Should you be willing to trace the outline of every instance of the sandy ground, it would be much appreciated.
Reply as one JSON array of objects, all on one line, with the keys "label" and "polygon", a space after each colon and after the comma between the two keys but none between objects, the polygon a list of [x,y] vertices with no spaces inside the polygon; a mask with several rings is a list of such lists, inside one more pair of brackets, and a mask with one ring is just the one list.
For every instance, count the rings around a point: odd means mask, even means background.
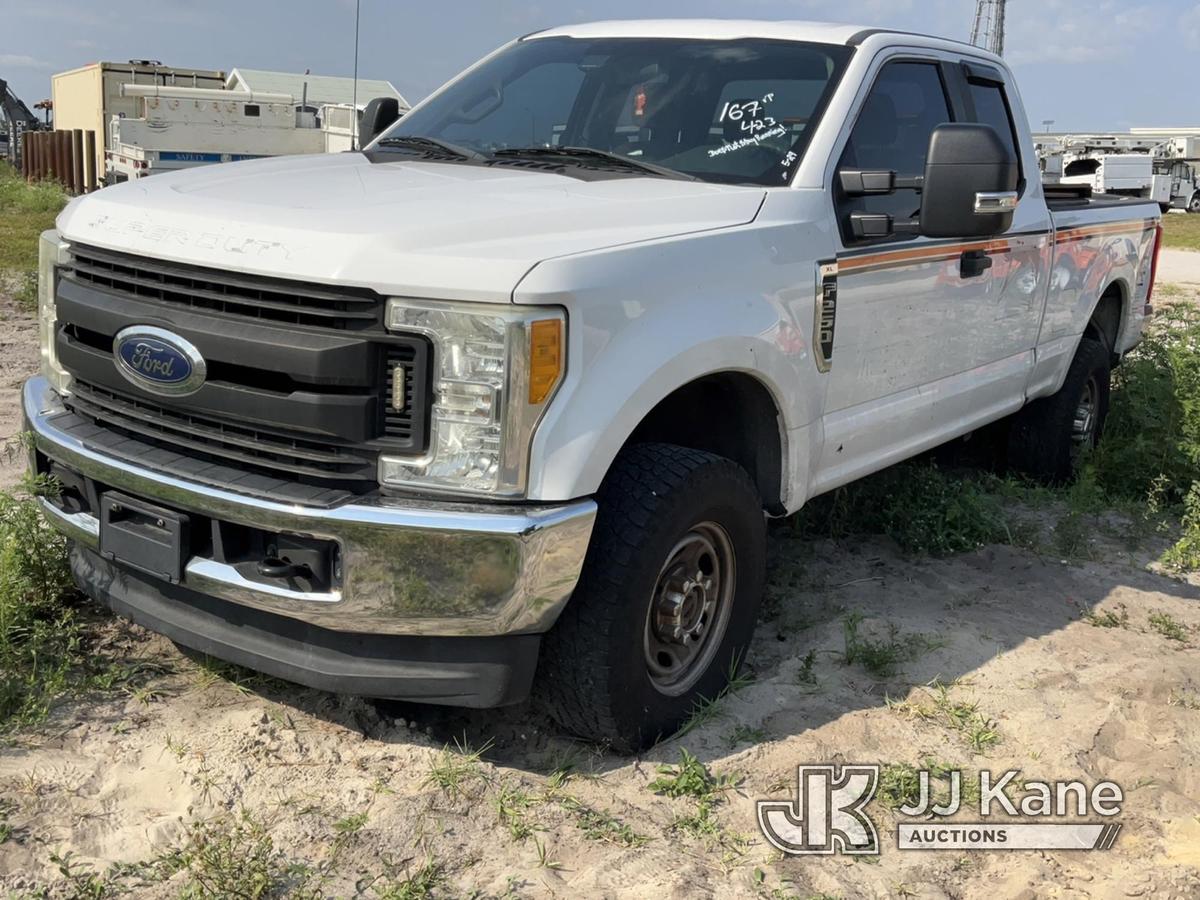
[{"label": "sandy ground", "polygon": [[22,475],[26,466],[26,457],[11,444],[21,428],[20,385],[38,368],[38,351],[37,328],[34,317],[18,308],[6,291],[2,273],[0,273],[0,489],[12,486]]},{"label": "sandy ground", "polygon": [[[906,560],[883,540],[845,545],[793,541],[784,529],[775,535],[772,593],[780,602],[780,618],[761,627],[753,651],[755,682],[722,702],[717,718],[635,761],[572,743],[529,707],[474,713],[369,703],[279,685],[212,681],[164,641],[127,627],[117,636],[130,655],[170,666],[175,672],[151,683],[155,694],[71,705],[0,756],[0,792],[13,806],[14,836],[0,847],[0,888],[17,889],[56,877],[47,855],[71,849],[81,862],[100,865],[143,860],[180,842],[190,821],[244,808],[271,822],[274,842],[291,859],[317,863],[329,857],[338,821],[365,811],[367,818],[327,886],[330,896],[349,896],[390,857],[419,867],[429,856],[446,867],[445,896],[584,896],[680,897],[1197,897],[1200,885],[1200,588],[1143,572],[1144,557],[1127,557],[1117,546],[1097,548],[1110,562],[1074,565],[1003,547],[940,561]],[[1020,769],[1024,778],[1112,779],[1126,788],[1122,833],[1113,850],[1100,853],[917,853],[896,851],[894,816],[876,809],[884,850],[876,862],[833,858],[779,859],[756,831],[754,799],[788,797],[798,764],[824,762],[917,763],[929,757],[970,771]],[[695,810],[688,800],[658,797],[647,788],[657,764],[674,761],[683,745],[716,772],[739,780],[716,811],[717,833],[697,837],[672,829],[674,820]],[[842,616],[858,610],[879,634],[890,627],[940,643],[887,680],[843,663]],[[961,733],[892,703],[928,704],[933,680],[949,684],[952,700],[973,703],[1001,737],[985,756],[972,751]],[[444,744],[457,740],[492,747],[458,798],[427,782]],[[589,833],[569,797],[607,813],[648,841],[632,849]],[[526,791],[534,837],[515,841],[498,822],[495,802],[504,789]],[[1165,612],[1191,631],[1186,641],[1169,640],[1147,625],[1154,612]],[[1129,615],[1125,627],[1101,628],[1080,620],[1085,609]],[[554,793],[550,773],[568,761],[579,774]],[[139,889],[140,897],[174,896],[177,881]],[[802,679],[803,658],[812,651],[814,684]],[[538,844],[556,868],[540,866]]]},{"label": "sandy ground", "polygon": [[[707,723],[633,760],[571,741],[529,706],[485,713],[375,704],[256,679],[236,684],[210,675],[166,641],[129,625],[111,626],[112,651],[166,668],[134,693],[62,706],[45,725],[0,751],[0,797],[13,833],[0,843],[0,894],[50,884],[57,896],[73,896],[49,857],[71,851],[79,866],[144,861],[184,841],[189,823],[244,809],[268,822],[275,848],[289,860],[317,865],[338,855],[323,889],[332,897],[383,895],[383,871],[414,872],[428,859],[443,867],[437,896],[873,898],[1200,897],[1200,587],[1146,570],[1165,544],[1134,551],[1099,531],[1084,562],[999,546],[941,561],[907,558],[886,541],[800,542],[784,527],[773,531],[769,600],[778,613],[759,628],[752,656],[754,681],[720,703]],[[824,762],[917,763],[929,758],[970,771],[1020,769],[1024,779],[1115,780],[1126,789],[1120,838],[1109,852],[902,852],[895,848],[895,815],[873,805],[884,846],[880,858],[783,858],[771,851],[755,825],[755,799],[790,797],[798,765]],[[657,765],[677,761],[681,746],[736,783],[713,812],[717,827],[696,835],[678,824],[697,808],[690,800],[660,797],[648,789]],[[889,678],[844,663],[843,619],[850,611],[863,614],[863,629],[877,635],[917,636],[923,649]],[[15,432],[13,387],[35,365],[32,325],[2,306],[0,436]],[[933,685],[947,685],[949,702],[977,704],[977,716],[1000,736],[984,753],[974,751],[960,729],[918,713],[935,703]],[[446,743],[491,746],[455,795],[429,782]],[[537,831],[518,840],[498,821],[497,800],[515,790],[527,796],[524,818]],[[137,897],[175,897],[183,874],[135,889]],[[1153,614],[1167,614],[1185,630],[1174,640],[1150,626]],[[1117,627],[1090,625],[1086,612],[1113,614]],[[345,822],[360,813],[366,817],[348,838]],[[564,765],[574,774],[564,782],[552,775]]]}]

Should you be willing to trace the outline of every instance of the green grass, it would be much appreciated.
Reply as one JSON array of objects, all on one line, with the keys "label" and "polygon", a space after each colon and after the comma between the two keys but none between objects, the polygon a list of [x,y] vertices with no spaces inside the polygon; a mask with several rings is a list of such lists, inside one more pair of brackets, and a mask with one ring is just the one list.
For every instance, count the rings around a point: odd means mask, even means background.
[{"label": "green grass", "polygon": [[536,824],[530,821],[529,812],[536,802],[535,798],[517,787],[501,782],[493,802],[496,810],[498,822],[506,829],[513,840],[520,842],[532,835],[537,828]]},{"label": "green grass", "polygon": [[759,744],[769,739],[769,733],[766,728],[759,726],[752,726],[743,724],[734,727],[727,736],[726,741],[727,745],[731,750],[742,744]]},{"label": "green grass", "polygon": [[206,900],[225,897],[262,898],[277,896],[300,887],[310,878],[307,868],[288,860],[274,844],[269,825],[244,810],[240,815],[193,824],[186,845],[173,857],[173,864],[187,874],[177,895],[184,900]]},{"label": "green grass", "polygon": [[460,743],[456,739],[456,746],[453,750],[446,744],[431,764],[428,772],[422,782],[424,786],[435,787],[452,800],[456,801],[468,796],[468,787],[476,781],[487,781],[482,762],[482,756],[491,748],[491,740],[477,750],[471,748],[465,739]]},{"label": "green grass", "polygon": [[841,539],[863,534],[883,534],[895,540],[906,552],[938,556],[971,551],[992,543],[1012,543],[1014,534],[999,494],[993,489],[995,480],[980,473],[961,474],[948,471],[926,460],[897,465],[809,502],[793,521],[797,533],[802,536]]},{"label": "green grass", "polygon": [[803,659],[796,676],[797,683],[804,685],[815,686],[819,683],[814,669],[816,657],[816,650],[810,650]]},{"label": "green grass", "polygon": [[36,275],[38,260],[38,239],[41,232],[53,226],[56,217],[68,200],[60,185],[50,182],[27,184],[13,168],[0,160],[0,275],[6,274],[17,278],[20,284],[18,299],[31,307],[35,301]]},{"label": "green grass", "polygon": [[443,886],[446,877],[445,866],[430,856],[415,870],[407,869],[400,873],[394,865],[389,867],[392,871],[370,884],[371,895],[379,900],[427,900],[434,897],[439,888]]},{"label": "green grass", "polygon": [[547,796],[556,803],[574,819],[576,825],[586,839],[606,843],[625,848],[635,848],[644,846],[650,841],[649,837],[638,832],[607,809],[599,808],[589,805],[576,796],[560,791],[550,791]]},{"label": "green grass", "polygon": [[1103,441],[1093,461],[1097,486],[1106,498],[1144,501],[1157,496],[1169,503],[1181,503],[1200,477],[1200,310],[1190,304],[1175,304],[1164,308],[1156,317],[1142,343],[1114,373],[1112,402]]},{"label": "green grass", "polygon": [[978,703],[952,699],[951,694],[954,686],[935,681],[927,687],[927,698],[929,702],[897,701],[887,700],[887,706],[892,710],[908,717],[937,724],[957,734],[975,753],[984,755],[1001,742],[1002,737],[994,720],[980,711]]},{"label": "green grass", "polygon": [[[269,814],[242,807],[210,818],[191,821],[182,840],[141,861],[116,863],[101,871],[75,858],[71,851],[45,850],[47,861],[57,869],[58,877],[53,884],[28,883],[25,891],[10,896],[31,900],[60,896],[77,900],[101,900],[121,896],[141,896],[155,884],[163,889],[150,893],[187,900],[268,900],[274,898],[309,900],[351,895],[332,891],[333,880],[348,873],[340,855],[357,840],[368,821],[369,803],[367,809],[331,822],[313,844],[327,848],[322,859],[314,864],[293,857],[274,842],[273,829],[287,811],[283,806]],[[370,871],[355,863],[357,879],[353,896],[383,900],[417,900],[445,895],[446,866],[434,858],[396,860],[382,853]]]},{"label": "green grass", "polygon": [[1165,241],[1163,246],[1180,249],[1200,250],[1200,215],[1166,215],[1164,219]]},{"label": "green grass", "polygon": [[1166,638],[1183,643],[1188,641],[1189,634],[1185,626],[1180,623],[1168,614],[1160,611],[1152,613],[1149,617],[1149,623],[1152,629]]},{"label": "green grass", "polygon": [[871,674],[882,678],[894,675],[902,664],[917,659],[924,653],[945,645],[943,641],[936,640],[917,634],[900,636],[895,626],[890,626],[888,638],[876,640],[860,634],[860,626],[864,615],[854,611],[843,618],[844,648],[844,660],[846,665],[859,664]]},{"label": "green grass", "polygon": [[883,766],[880,771],[879,780],[876,797],[882,804],[891,809],[912,805],[918,802],[921,795],[918,768],[908,763],[898,763]]},{"label": "green grass", "polygon": [[42,721],[54,700],[85,685],[87,656],[84,628],[78,620],[66,558],[65,540],[46,525],[32,496],[33,492],[53,490],[44,479],[15,494],[0,493],[0,731],[7,731]]},{"label": "green grass", "polygon": [[53,494],[58,486],[45,478],[26,481],[16,492],[0,492],[0,736],[43,722],[56,702],[90,692],[126,692],[131,696],[148,694],[139,683],[148,675],[164,672],[163,666],[94,652],[99,620],[88,615],[81,595],[74,589],[67,563],[65,539],[47,525],[34,498],[40,494]]},{"label": "green grass", "polygon": [[753,676],[741,670],[741,655],[736,655],[730,662],[725,686],[713,698],[701,697],[696,700],[689,717],[675,734],[670,737],[673,739],[682,737],[694,730],[708,724],[724,715],[722,704],[725,699],[753,683]]},{"label": "green grass", "polygon": [[959,768],[926,756],[918,767],[906,762],[887,764],[881,768],[876,797],[887,808],[895,810],[901,807],[916,804],[921,799],[920,770],[929,772],[929,790],[931,805],[944,806],[953,798],[952,773],[956,770],[960,771],[958,792],[960,805],[968,805],[978,798],[978,787]]},{"label": "green grass", "polygon": [[1183,536],[1163,557],[1164,564],[1170,569],[1181,572],[1191,572],[1200,570],[1200,482],[1193,485],[1184,501]]},{"label": "green grass", "polygon": [[1083,621],[1096,627],[1107,628],[1128,628],[1129,616],[1127,608],[1125,604],[1119,602],[1117,611],[1107,610],[1099,613],[1094,609],[1088,609],[1082,616]]},{"label": "green grass", "polygon": [[736,780],[729,776],[714,776],[693,754],[681,747],[678,765],[660,765],[657,770],[658,775],[649,785],[649,789],[657,794],[673,798],[688,798],[692,803],[692,809],[686,813],[678,816],[673,824],[675,830],[696,837],[721,838],[723,830],[713,814],[715,809],[723,800],[724,793],[736,786]]}]

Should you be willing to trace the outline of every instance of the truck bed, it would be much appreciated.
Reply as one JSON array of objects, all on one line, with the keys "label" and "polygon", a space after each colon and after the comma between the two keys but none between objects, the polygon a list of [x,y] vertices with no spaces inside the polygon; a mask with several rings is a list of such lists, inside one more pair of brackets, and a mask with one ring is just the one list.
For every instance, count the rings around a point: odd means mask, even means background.
[{"label": "truck bed", "polygon": [[1047,205],[1051,213],[1081,210],[1096,210],[1136,206],[1154,202],[1143,198],[1134,198],[1115,195],[1094,195],[1089,185],[1044,184],[1043,189]]}]

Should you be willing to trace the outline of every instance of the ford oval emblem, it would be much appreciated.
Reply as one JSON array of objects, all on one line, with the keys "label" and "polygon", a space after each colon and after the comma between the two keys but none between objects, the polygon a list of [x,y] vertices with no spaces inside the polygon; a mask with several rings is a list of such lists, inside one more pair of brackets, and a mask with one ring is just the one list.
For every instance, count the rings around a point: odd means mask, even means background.
[{"label": "ford oval emblem", "polygon": [[203,386],[207,373],[206,363],[196,347],[184,339],[164,329],[151,326],[131,326],[118,332],[114,339],[113,352],[118,371],[129,381],[143,390],[161,395],[176,396],[191,394]]}]

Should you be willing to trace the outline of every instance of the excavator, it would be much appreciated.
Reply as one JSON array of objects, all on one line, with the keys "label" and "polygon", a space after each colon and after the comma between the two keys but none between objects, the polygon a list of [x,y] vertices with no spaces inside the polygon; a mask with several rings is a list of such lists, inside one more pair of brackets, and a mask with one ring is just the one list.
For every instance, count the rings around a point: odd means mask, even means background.
[{"label": "excavator", "polygon": [[37,117],[12,91],[5,80],[0,77],[0,157],[16,162],[18,135],[27,130],[34,130],[41,127]]}]

